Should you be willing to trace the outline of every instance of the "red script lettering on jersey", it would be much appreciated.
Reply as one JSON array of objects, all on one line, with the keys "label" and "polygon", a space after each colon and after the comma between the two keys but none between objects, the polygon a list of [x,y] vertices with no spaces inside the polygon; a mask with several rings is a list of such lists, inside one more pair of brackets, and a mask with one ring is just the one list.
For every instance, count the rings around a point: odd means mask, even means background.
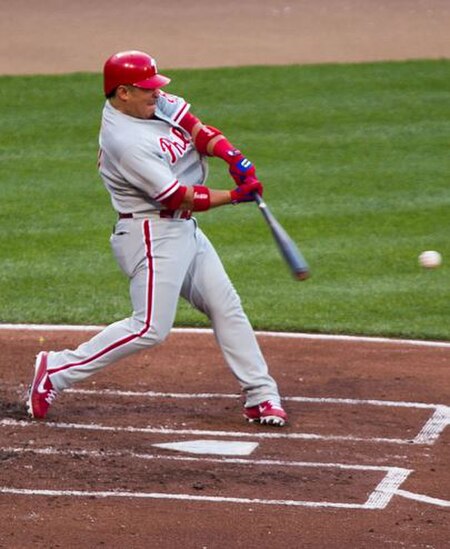
[{"label": "red script lettering on jersey", "polygon": [[177,161],[176,160],[183,157],[190,143],[189,137],[188,139],[183,132],[177,128],[171,128],[170,132],[172,138],[167,138],[163,137],[159,139],[159,143],[162,151],[169,155],[170,163],[173,164]]}]

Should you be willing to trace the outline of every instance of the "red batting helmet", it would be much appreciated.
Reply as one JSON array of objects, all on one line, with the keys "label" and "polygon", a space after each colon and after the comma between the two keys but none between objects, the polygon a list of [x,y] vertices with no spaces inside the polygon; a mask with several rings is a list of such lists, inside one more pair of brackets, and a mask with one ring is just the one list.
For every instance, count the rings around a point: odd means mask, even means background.
[{"label": "red batting helmet", "polygon": [[155,60],[147,54],[139,51],[131,51],[119,52],[110,57],[105,63],[103,72],[104,78],[104,92],[106,96],[110,95],[119,85],[132,85],[140,88],[149,89],[159,88],[166,85],[171,81],[168,77],[158,74]]}]

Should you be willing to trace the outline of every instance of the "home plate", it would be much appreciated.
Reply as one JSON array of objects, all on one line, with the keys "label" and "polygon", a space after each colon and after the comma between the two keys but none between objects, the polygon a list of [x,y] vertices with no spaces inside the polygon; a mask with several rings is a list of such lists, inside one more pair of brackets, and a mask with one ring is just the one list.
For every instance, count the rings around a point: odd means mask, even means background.
[{"label": "home plate", "polygon": [[181,452],[197,454],[209,454],[229,456],[234,455],[250,455],[259,444],[260,443],[250,442],[235,441],[213,440],[194,440],[190,441],[186,441],[169,443],[153,444],[152,446]]}]

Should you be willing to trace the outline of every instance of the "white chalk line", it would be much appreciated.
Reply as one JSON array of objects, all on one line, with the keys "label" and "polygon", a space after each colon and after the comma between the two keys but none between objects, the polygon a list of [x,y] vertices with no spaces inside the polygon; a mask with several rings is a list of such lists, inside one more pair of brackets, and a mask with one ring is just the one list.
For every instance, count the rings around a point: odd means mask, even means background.
[{"label": "white chalk line", "polygon": [[22,447],[1,448],[4,453],[27,453],[43,455],[55,455],[97,457],[130,457],[139,459],[198,462],[247,465],[295,467],[311,468],[385,472],[386,474],[369,497],[365,503],[359,504],[340,502],[322,502],[298,500],[278,500],[207,496],[197,496],[186,494],[175,494],[159,493],[103,491],[90,492],[65,490],[47,490],[0,487],[0,493],[6,493],[20,495],[77,496],[115,497],[190,500],[216,502],[315,507],[324,507],[370,509],[383,509],[387,506],[399,487],[412,471],[407,469],[395,467],[352,464],[310,462],[275,460],[260,460],[237,458],[215,458],[183,456],[168,456],[156,454],[146,454],[124,451],[59,450],[53,447],[42,448]]},{"label": "white chalk line", "polygon": [[359,504],[331,502],[322,502],[287,500],[270,500],[243,498],[210,496],[199,496],[183,494],[157,493],[117,491],[91,491],[69,490],[52,490],[26,489],[6,487],[0,487],[0,494],[22,495],[29,496],[66,497],[108,498],[111,497],[133,499],[153,499],[176,500],[210,502],[219,503],[231,503],[257,505],[255,504],[286,506],[321,508],[359,509],[370,510],[385,509],[392,497],[397,495],[403,497],[426,503],[444,507],[450,507],[450,502],[448,501],[421,495],[402,490],[398,490],[390,496],[379,502]]},{"label": "white chalk line", "polygon": [[435,505],[443,507],[450,507],[450,501],[432,497],[410,492],[402,489],[398,489],[395,495],[397,495],[409,499],[417,501],[424,503]]},{"label": "white chalk line", "polygon": [[406,479],[412,471],[410,470],[398,468],[391,468],[375,489],[370,495],[366,502],[366,508],[373,509],[384,509],[389,503],[399,487]]},{"label": "white chalk line", "polygon": [[[388,441],[406,444],[406,443],[425,444],[429,445],[434,444],[447,426],[450,425],[450,407],[444,405],[396,401],[389,401],[366,399],[322,398],[292,396],[283,398],[287,401],[303,402],[323,404],[327,403],[343,405],[361,405],[426,409],[433,409],[434,413],[427,421],[415,438],[406,440],[400,439],[379,438],[369,439],[378,442],[384,442]],[[186,398],[205,399],[211,398],[215,399],[226,398],[238,399],[240,395],[234,394],[202,393],[193,394],[187,393],[167,393],[147,391],[143,392],[114,390],[68,389],[67,393],[94,396],[113,396],[117,397],[124,396],[155,398],[178,398],[182,399]],[[344,440],[341,438],[333,438],[331,434],[326,440]],[[364,438],[355,438],[352,440],[369,440]],[[318,436],[322,435],[306,435],[305,433],[304,437]]]},{"label": "white chalk line", "polygon": [[[158,454],[145,454],[127,451],[60,450],[53,447],[40,448],[26,447],[5,447],[0,450],[5,453],[29,453],[41,455],[58,455],[96,458],[94,457],[129,457],[146,460],[159,460],[193,462],[205,462],[225,464],[275,466],[317,468],[331,468],[341,470],[374,471],[387,473],[370,495],[364,504],[357,504],[279,500],[259,500],[243,498],[208,498],[207,501],[243,503],[255,503],[317,507],[332,507],[370,509],[383,509],[387,507],[393,497],[397,495],[409,499],[429,504],[445,507],[450,507],[450,501],[414,493],[398,488],[413,471],[409,469],[396,467],[353,464],[310,462],[275,460],[264,459],[260,460],[237,458],[216,458],[184,456],[170,456]],[[7,493],[21,495],[100,497],[156,498],[173,499],[196,499],[192,496],[178,494],[151,494],[131,492],[94,492],[59,490],[43,490],[0,487],[0,493]]]},{"label": "white chalk line", "polygon": [[[145,454],[128,451],[62,450],[52,447],[41,448],[25,447],[5,447],[0,450],[5,453],[29,453],[41,455],[53,455],[97,457],[129,457],[146,460],[159,460],[193,462],[205,462],[226,464],[296,467],[347,470],[386,472],[386,474],[370,495],[364,504],[352,504],[332,502],[317,502],[278,500],[261,500],[242,498],[208,498],[207,501],[243,503],[255,503],[317,507],[332,507],[370,509],[385,509],[395,495],[424,503],[445,507],[450,507],[450,501],[414,493],[398,488],[413,471],[409,469],[396,467],[352,464],[272,460],[265,459],[221,458],[182,456],[170,456],[158,454]],[[194,499],[197,497],[179,494],[151,494],[131,492],[88,492],[82,491],[22,489],[7,487],[0,487],[0,493],[7,493],[19,495],[74,496],[87,497],[108,497],[151,498],[176,499]]]},{"label": "white chalk line", "polygon": [[[139,391],[100,389],[65,389],[65,393],[95,396],[113,396],[157,398],[192,399],[219,399],[221,398],[238,400],[242,396],[238,394],[214,393],[177,393],[167,392]],[[424,409],[435,409],[439,407],[445,407],[445,405],[439,404],[399,401],[393,401],[370,399],[360,399],[325,397],[284,396],[283,401],[315,403],[325,403],[351,405],[367,405],[393,407],[400,407]]]},{"label": "white chalk line", "polygon": [[[195,429],[182,429],[158,427],[111,426],[92,423],[88,424],[56,422],[46,422],[38,424],[47,428],[113,432],[120,432],[165,435],[190,435],[210,437],[211,436],[237,438],[266,439],[309,440],[336,441],[349,442],[379,443],[383,443],[403,445],[409,445],[414,444],[414,439],[403,439],[376,437],[360,437],[348,435],[324,435],[308,433],[252,432],[230,431],[219,431]],[[0,421],[0,427],[10,427],[35,428],[37,423],[23,420],[4,419]]]},{"label": "white chalk line", "polygon": [[389,473],[393,471],[403,472],[409,474],[412,470],[390,466],[369,465],[322,462],[293,461],[264,459],[233,458],[219,457],[221,458],[208,457],[180,456],[157,454],[140,453],[127,450],[119,450],[115,451],[107,450],[100,451],[79,449],[75,450],[67,449],[60,449],[53,447],[36,448],[30,445],[26,447],[4,447],[0,448],[0,452],[16,454],[29,453],[43,455],[61,455],[65,456],[101,458],[108,457],[116,458],[121,457],[148,460],[158,460],[188,462],[203,462],[223,464],[231,464],[265,466],[274,466],[308,468],[327,468],[343,470],[348,470],[382,472]]},{"label": "white chalk line", "polygon": [[186,494],[118,491],[91,491],[69,490],[51,490],[25,489],[6,487],[0,487],[0,494],[7,494],[33,496],[68,497],[88,497],[107,498],[112,497],[134,499],[152,499],[194,501],[218,503],[229,503],[253,505],[268,505],[321,508],[320,507],[354,509],[366,509],[365,504],[359,504],[328,502],[316,502],[289,500],[271,500],[229,497],[190,495]]},{"label": "white chalk line", "polygon": [[450,407],[446,406],[438,406],[433,414],[423,427],[419,433],[414,439],[414,443],[419,444],[425,444],[429,445],[435,443],[443,431],[450,423]]},{"label": "white chalk line", "polygon": [[[358,437],[350,435],[323,435],[311,433],[241,433],[221,431],[188,430],[160,428],[111,427],[92,424],[91,425],[62,423],[58,424],[45,424],[65,428],[100,430],[124,430],[130,432],[139,432],[165,434],[199,434],[205,436],[220,436],[225,437],[229,436],[259,438],[285,438],[311,440],[344,441],[401,444],[412,444],[431,445],[435,443],[444,430],[450,423],[450,407],[443,405],[410,402],[327,398],[299,397],[287,397],[283,399],[299,402],[344,404],[357,405],[367,405],[429,409],[435,410],[416,437],[405,439],[382,437]],[[66,389],[66,393],[95,396],[126,396],[156,398],[160,397],[175,398],[230,398],[237,399],[240,395],[234,394],[200,393],[195,394],[183,393],[168,393],[109,390]],[[0,426],[9,426],[13,420],[5,419],[0,422]],[[31,425],[26,421],[24,426]]]},{"label": "white chalk line", "polygon": [[[443,348],[450,348],[450,342],[442,341],[435,341],[378,337],[331,334],[321,334],[286,332],[260,331],[254,331],[258,336],[265,337],[269,337],[312,340],[327,341],[339,341],[363,343],[376,343],[406,345]],[[39,331],[88,331],[99,332],[107,326],[101,325],[71,325],[33,324],[14,324],[6,323],[0,325],[0,330]],[[171,333],[202,334],[213,334],[212,328],[172,328]]]}]

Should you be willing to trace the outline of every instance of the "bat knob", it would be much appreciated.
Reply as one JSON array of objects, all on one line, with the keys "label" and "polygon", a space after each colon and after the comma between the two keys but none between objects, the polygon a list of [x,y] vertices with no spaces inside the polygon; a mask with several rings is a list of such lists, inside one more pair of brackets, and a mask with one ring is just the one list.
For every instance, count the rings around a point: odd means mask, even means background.
[{"label": "bat knob", "polygon": [[308,271],[299,271],[295,273],[295,276],[297,280],[303,281],[309,278],[310,276],[310,272]]}]

